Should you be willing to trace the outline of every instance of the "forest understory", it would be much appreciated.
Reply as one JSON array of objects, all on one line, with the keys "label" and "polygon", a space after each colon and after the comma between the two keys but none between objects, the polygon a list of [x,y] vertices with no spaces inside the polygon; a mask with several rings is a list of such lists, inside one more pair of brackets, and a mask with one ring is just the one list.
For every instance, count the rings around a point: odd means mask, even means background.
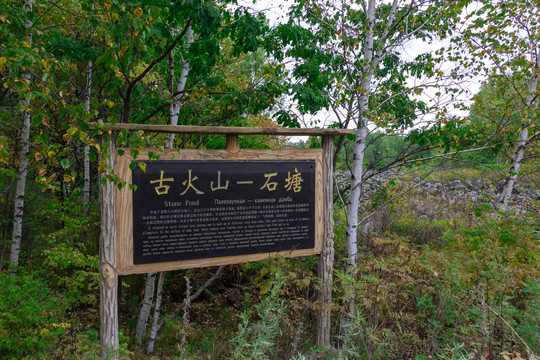
[{"label": "forest understory", "polygon": [[[280,258],[225,267],[216,279],[176,317],[167,320],[157,339],[154,355],[148,355],[146,346],[152,321],[151,314],[143,343],[136,343],[134,333],[144,291],[145,275],[121,276],[120,300],[121,358],[132,359],[503,359],[536,359],[540,351],[539,198],[531,198],[522,213],[497,211],[489,202],[493,195],[489,192],[475,203],[463,200],[456,191],[448,192],[420,187],[415,173],[404,176],[400,181],[383,183],[362,200],[362,215],[370,215],[369,228],[359,233],[359,241],[365,244],[358,260],[358,274],[354,277],[345,273],[345,214],[337,201],[334,209],[335,231],[335,261],[332,313],[332,348],[322,349],[315,346],[318,281],[317,272],[318,256],[288,259]],[[52,196],[48,198],[47,202],[36,199],[27,219],[36,225],[28,230],[36,240],[24,252],[34,254],[23,263],[20,276],[13,278],[2,272],[1,314],[6,314],[0,322],[2,358],[90,359],[99,357],[99,298],[97,248],[98,215],[94,204],[87,223],[80,208]],[[162,318],[184,301],[187,290],[191,295],[215,273],[215,267],[168,272],[163,291]],[[455,170],[453,180],[473,181],[477,171]],[[348,314],[351,298],[355,312],[354,322],[340,327],[340,319]],[[430,174],[431,179],[448,185],[450,173]],[[523,181],[521,187],[537,188],[537,182]]]}]

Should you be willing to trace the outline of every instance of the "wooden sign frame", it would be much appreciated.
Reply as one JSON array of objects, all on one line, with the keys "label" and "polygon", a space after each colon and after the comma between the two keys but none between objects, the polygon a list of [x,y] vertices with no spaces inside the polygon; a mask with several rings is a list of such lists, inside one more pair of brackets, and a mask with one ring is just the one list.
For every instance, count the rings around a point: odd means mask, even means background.
[{"label": "wooden sign frame", "polygon": [[143,150],[135,160],[130,156],[128,150],[122,155],[115,154],[115,172],[122,181],[132,185],[132,172],[129,166],[134,160],[141,161],[150,161],[149,152],[157,154],[160,160],[205,161],[296,161],[311,160],[315,162],[315,248],[229,256],[216,257],[200,259],[173,261],[143,264],[134,264],[133,249],[133,191],[127,186],[116,190],[115,210],[117,222],[116,231],[117,245],[116,257],[118,274],[123,275],[154,272],[233,264],[257,261],[276,256],[293,257],[320,254],[323,248],[323,243],[325,228],[323,164],[323,149],[317,149],[246,150],[240,149],[232,152],[228,150],[198,150],[187,149],[183,150]]}]

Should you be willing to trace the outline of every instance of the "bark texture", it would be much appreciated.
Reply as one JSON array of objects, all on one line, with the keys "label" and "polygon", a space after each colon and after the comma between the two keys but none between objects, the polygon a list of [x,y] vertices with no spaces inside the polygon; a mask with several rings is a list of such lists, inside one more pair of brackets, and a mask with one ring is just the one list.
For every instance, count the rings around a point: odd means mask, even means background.
[{"label": "bark texture", "polygon": [[153,297],[155,286],[155,281],[157,273],[148,273],[147,277],[144,296],[137,324],[136,329],[135,339],[137,343],[141,343],[143,339],[146,329],[147,324],[153,301]]},{"label": "bark texture", "polygon": [[367,135],[367,118],[368,104],[371,85],[371,81],[374,69],[373,59],[375,10],[376,0],[370,0],[368,6],[366,15],[367,17],[367,27],[365,45],[363,59],[365,64],[362,70],[364,77],[361,82],[361,91],[358,95],[358,102],[357,104],[359,116],[357,124],[356,136],[353,157],[353,164],[351,176],[351,186],[350,201],[347,214],[347,228],[346,232],[347,240],[347,273],[354,273],[356,268],[356,257],[358,252],[357,243],[358,214],[359,206],[359,201],[363,171],[363,164]]},{"label": "bark texture", "polygon": [[[182,64],[182,68],[179,81],[176,83],[175,79],[173,51],[169,55],[169,68],[170,86],[169,90],[173,98],[170,107],[170,125],[177,125],[180,107],[182,98],[190,68],[190,63],[188,59],[183,59]],[[186,49],[188,49],[193,42],[193,30],[189,25],[186,35]],[[174,145],[175,134],[171,133],[167,136],[166,147],[172,149]],[[173,95],[176,91],[177,95]]]},{"label": "bark texture", "polygon": [[319,305],[317,323],[317,346],[327,348],[331,346],[330,341],[332,292],[333,280],[334,247],[333,212],[333,142],[334,138],[330,136],[324,136],[322,140],[322,147],[324,151],[324,162],[323,166],[324,180],[324,204],[325,220],[323,246],[319,261],[319,269],[318,269],[321,286],[319,292]]},{"label": "bark texture", "polygon": [[[119,342],[118,309],[118,290],[117,285],[118,279],[118,275],[116,267],[116,229],[115,206],[115,188],[114,183],[106,180],[105,184],[100,185],[99,197],[101,218],[100,225],[99,251],[100,259],[100,321],[101,355],[103,358],[114,359],[118,359]],[[108,148],[108,157],[100,159],[107,165],[107,170],[101,174],[101,179],[108,175],[112,174],[114,170],[114,156],[115,150],[113,140],[109,140],[107,144],[102,144],[103,148]]]},{"label": "bark texture", "polygon": [[[507,177],[500,196],[498,200],[499,204],[505,209],[507,205],[517,180],[519,171],[524,157],[525,151],[530,141],[529,129],[531,125],[531,119],[525,118],[522,122],[514,151],[511,159],[511,163]],[[534,72],[528,83],[528,95],[525,101],[525,107],[532,109],[534,106],[534,102],[538,97],[538,73]],[[536,69],[540,68],[539,60],[537,57],[536,64]],[[540,110],[540,102],[537,103],[537,110]]]},{"label": "bark texture", "polygon": [[[24,109],[22,113],[21,142],[21,151],[19,155],[19,162],[18,175],[14,205],[13,226],[11,246],[9,273],[15,275],[18,267],[22,236],[22,227],[24,206],[25,194],[25,189],[28,167],[29,139],[31,122],[30,101],[29,99],[22,100]],[[33,0],[25,0],[23,7],[27,17],[25,24],[26,33],[25,40],[27,43],[32,44],[32,35],[31,31],[33,24],[29,17],[30,14],[33,10]],[[29,84],[32,80],[32,74],[28,72],[22,75]]]},{"label": "bark texture", "polygon": [[153,323],[148,344],[147,352],[149,355],[153,354],[158,332],[159,323],[161,307],[163,287],[164,278],[166,273],[164,272],[160,272],[159,277],[156,298],[154,312],[154,316]]},{"label": "bark texture", "polygon": [[[390,12],[384,25],[384,29],[377,39],[377,48],[375,48],[375,12],[377,0],[370,0],[364,7],[367,24],[365,34],[364,52],[361,56],[362,68],[362,77],[357,95],[357,110],[358,114],[356,136],[353,157],[353,164],[351,178],[351,189],[347,214],[346,244],[347,248],[347,273],[355,276],[357,272],[358,240],[358,229],[359,225],[358,216],[360,203],[361,185],[363,175],[363,165],[370,117],[369,102],[373,85],[372,81],[375,70],[385,55],[391,52],[391,47],[386,47],[390,30],[393,26],[399,0],[393,0]],[[341,317],[341,325],[342,329],[350,325],[354,317],[354,297],[349,300],[349,315]]]},{"label": "bark texture", "polygon": [[384,25],[384,30],[377,40],[378,46],[375,50],[375,11],[377,0],[370,0],[365,9],[367,24],[365,35],[364,51],[361,59],[363,64],[362,69],[363,76],[359,85],[360,90],[357,95],[357,111],[358,115],[355,145],[354,149],[350,199],[347,215],[347,227],[346,234],[347,238],[348,266],[348,273],[356,273],[356,259],[358,252],[357,239],[359,202],[359,198],[361,190],[361,183],[363,175],[363,165],[368,129],[368,123],[370,119],[369,108],[369,100],[372,90],[372,81],[375,70],[383,58],[385,53],[391,52],[391,48],[385,47],[388,40],[388,35],[394,24],[398,4],[398,0],[393,0],[390,12]]},{"label": "bark texture", "polygon": [[[85,214],[88,214],[89,203],[90,197],[90,185],[91,187],[90,170],[89,147],[88,142],[85,142],[84,149],[84,186],[83,203],[85,210]],[[91,88],[92,72],[92,61],[88,61],[87,68],[86,88],[85,109],[86,114],[90,113]]]}]

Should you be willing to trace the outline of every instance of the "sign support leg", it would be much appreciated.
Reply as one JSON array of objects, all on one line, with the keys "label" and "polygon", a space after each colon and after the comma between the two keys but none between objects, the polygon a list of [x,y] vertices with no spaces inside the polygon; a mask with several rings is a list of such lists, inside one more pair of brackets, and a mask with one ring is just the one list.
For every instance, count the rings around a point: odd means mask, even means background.
[{"label": "sign support leg", "polygon": [[[118,359],[119,341],[118,310],[117,293],[118,275],[116,261],[116,228],[115,205],[115,186],[113,182],[107,180],[105,183],[99,186],[99,191],[100,211],[101,215],[99,245],[100,273],[100,325],[101,357],[111,359]],[[100,159],[107,168],[100,176],[102,180],[108,175],[114,174],[114,160],[115,152],[113,136],[112,134],[107,141],[102,141],[102,148],[108,148],[105,156],[101,155]]]},{"label": "sign support leg", "polygon": [[232,153],[236,153],[240,151],[239,139],[238,135],[234,134],[228,134],[226,137],[226,150]]},{"label": "sign support leg", "polygon": [[323,248],[320,255],[318,272],[320,280],[319,305],[317,323],[317,345],[320,347],[330,347],[331,312],[333,276],[334,249],[333,214],[333,146],[334,136],[322,136],[323,159],[324,209],[323,208],[325,221],[324,228]]}]

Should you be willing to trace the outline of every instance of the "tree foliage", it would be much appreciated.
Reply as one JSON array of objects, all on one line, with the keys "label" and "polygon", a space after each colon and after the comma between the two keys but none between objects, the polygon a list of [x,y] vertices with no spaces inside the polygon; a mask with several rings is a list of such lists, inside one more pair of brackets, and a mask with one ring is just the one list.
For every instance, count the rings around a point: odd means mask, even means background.
[{"label": "tree foliage", "polygon": [[[98,175],[110,170],[104,160],[110,155],[101,138],[136,154],[143,148],[164,148],[166,136],[124,132],[111,134],[106,123],[169,124],[171,104],[178,103],[178,124],[210,126],[314,126],[324,113],[331,120],[323,126],[358,129],[355,136],[335,140],[337,170],[351,170],[352,180],[343,200],[350,203],[346,212],[337,214],[336,251],[343,267],[356,265],[357,243],[372,253],[359,273],[341,271],[335,291],[343,297],[331,307],[345,314],[354,306],[364,306],[365,313],[358,315],[347,338],[340,339],[340,354],[364,354],[373,358],[412,357],[399,349],[397,338],[409,336],[399,326],[412,327],[405,318],[414,318],[426,328],[443,326],[447,336],[456,317],[459,341],[466,341],[465,321],[478,325],[480,315],[452,315],[452,301],[459,299],[459,309],[466,309],[465,302],[480,300],[479,286],[487,284],[500,293],[527,288],[538,292],[533,277],[537,259],[526,250],[534,248],[535,232],[519,230],[518,222],[489,222],[460,232],[446,222],[433,224],[421,211],[399,218],[390,230],[398,237],[381,245],[367,231],[357,232],[363,220],[381,216],[388,223],[418,203],[395,202],[394,181],[378,191],[372,200],[360,204],[359,191],[370,175],[396,166],[452,154],[458,159],[481,163],[498,161],[507,155],[509,184],[524,169],[520,165],[537,159],[539,143],[539,2],[526,0],[402,1],[363,0],[345,1],[296,0],[290,4],[287,22],[271,27],[264,15],[234,1],[63,0],[35,2],[30,12],[23,1],[0,1],[0,228],[2,236],[1,265],[6,268],[14,219],[22,216],[19,277],[1,276],[0,354],[13,358],[51,355],[59,338],[69,333],[66,319],[88,316],[83,326],[93,327],[97,315],[91,310],[97,301],[99,212],[96,206]],[[303,350],[300,339],[312,327],[291,318],[295,311],[303,315],[320,305],[313,302],[315,259],[279,260],[290,267],[284,277],[272,281],[272,271],[256,263],[233,269],[226,284],[205,292],[209,312],[218,307],[212,291],[226,293],[224,303],[247,306],[264,294],[264,284],[276,284],[270,300],[254,307],[259,313],[245,312],[237,337],[227,332],[239,357],[250,356],[244,343],[251,339],[262,356],[293,357]],[[435,106],[426,98],[446,95],[455,100],[463,91],[454,85],[481,74],[485,78],[466,119],[456,115],[449,107]],[[216,149],[225,147],[224,137],[183,135],[174,137],[174,148]],[[125,315],[133,313],[141,294],[141,279],[134,277],[125,278],[120,301]],[[440,238],[447,227],[450,253],[411,261],[420,246]],[[240,137],[241,148],[275,148],[285,145],[286,139],[267,137]],[[92,182],[90,204],[83,202],[84,146],[90,147]],[[437,337],[428,331],[409,341],[435,357]],[[535,318],[532,310],[513,325],[535,342]],[[408,56],[411,47],[452,37],[450,44],[436,52],[422,51]],[[26,175],[24,214],[13,210],[19,194],[15,188]],[[170,276],[165,294],[176,300],[181,277]],[[512,287],[496,279],[498,269],[512,269],[524,276],[499,277],[512,283]],[[378,258],[375,252],[392,252],[398,260]],[[188,71],[183,88],[175,87],[179,74]],[[238,302],[231,287],[248,289]],[[481,147],[480,156],[455,154]],[[261,319],[270,314],[275,321],[266,329]],[[312,138],[302,145],[317,148],[319,139]],[[461,67],[446,72],[446,60]],[[504,307],[504,294],[491,304]],[[444,278],[425,273],[428,265]],[[274,350],[290,343],[291,353]],[[112,174],[107,177],[121,187],[121,179]],[[534,303],[534,296],[522,295],[525,303]],[[381,278],[391,272],[397,283]],[[260,328],[251,335],[250,321]],[[424,207],[441,200],[430,197]],[[443,268],[450,260],[457,268]],[[86,331],[81,337],[98,338]],[[375,208],[375,215],[362,213]],[[444,292],[448,284],[456,287]]]}]

